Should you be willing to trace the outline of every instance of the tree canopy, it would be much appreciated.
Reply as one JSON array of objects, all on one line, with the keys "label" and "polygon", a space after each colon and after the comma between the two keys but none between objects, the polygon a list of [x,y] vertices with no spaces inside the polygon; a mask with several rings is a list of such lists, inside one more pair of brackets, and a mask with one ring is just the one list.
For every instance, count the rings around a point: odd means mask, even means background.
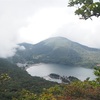
[{"label": "tree canopy", "polygon": [[94,17],[99,17],[100,15],[100,0],[69,0],[68,6],[71,7],[76,7],[75,14],[75,15],[79,15],[80,17],[80,19],[86,19],[84,20],[91,18],[89,19],[93,19],[90,17],[96,16]]}]

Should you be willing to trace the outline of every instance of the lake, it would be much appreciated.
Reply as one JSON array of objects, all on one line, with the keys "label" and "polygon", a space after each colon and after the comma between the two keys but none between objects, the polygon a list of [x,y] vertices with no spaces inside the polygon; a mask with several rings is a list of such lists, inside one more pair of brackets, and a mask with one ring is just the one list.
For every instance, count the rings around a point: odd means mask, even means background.
[{"label": "lake", "polygon": [[94,70],[92,69],[81,67],[70,66],[58,64],[47,64],[42,63],[38,64],[35,64],[26,69],[26,71],[32,76],[46,77],[45,78],[50,74],[53,73],[58,74],[62,76],[72,76],[76,77],[81,80],[83,81],[84,80],[88,77],[90,77],[91,81],[92,80],[96,77],[95,76],[93,73]]}]

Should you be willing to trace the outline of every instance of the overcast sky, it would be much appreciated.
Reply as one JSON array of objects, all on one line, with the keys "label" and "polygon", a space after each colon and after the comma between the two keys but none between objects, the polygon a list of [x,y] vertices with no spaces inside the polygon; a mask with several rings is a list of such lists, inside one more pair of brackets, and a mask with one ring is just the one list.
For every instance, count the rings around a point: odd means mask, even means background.
[{"label": "overcast sky", "polygon": [[26,42],[34,44],[37,43],[42,40],[46,39],[50,37],[57,36],[63,36],[73,41],[78,42],[82,44],[87,46],[92,47],[100,48],[100,30],[99,32],[100,26],[100,18],[93,18],[92,22],[90,19],[89,19],[85,21],[83,20],[79,20],[79,17],[75,15],[74,14],[74,9],[72,8],[67,7],[68,3],[68,0],[0,0],[0,57],[6,57],[14,54],[16,50],[14,48],[18,47],[17,46],[16,43]]}]

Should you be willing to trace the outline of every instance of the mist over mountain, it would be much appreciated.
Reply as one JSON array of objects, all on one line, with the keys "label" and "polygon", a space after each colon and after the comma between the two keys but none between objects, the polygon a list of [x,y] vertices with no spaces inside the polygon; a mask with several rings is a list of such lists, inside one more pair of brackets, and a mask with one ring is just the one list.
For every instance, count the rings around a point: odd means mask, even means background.
[{"label": "mist over mountain", "polygon": [[50,38],[40,42],[34,45],[26,43],[18,44],[24,48],[23,50],[18,49],[16,53],[13,57],[9,58],[9,60],[15,63],[19,63],[17,62],[23,63],[27,62],[42,63],[40,62],[45,63],[56,63],[69,65],[82,66],[93,66],[100,63],[100,50],[95,48],[91,48],[80,44],[69,40],[69,39],[62,37],[52,37],[54,38]]}]

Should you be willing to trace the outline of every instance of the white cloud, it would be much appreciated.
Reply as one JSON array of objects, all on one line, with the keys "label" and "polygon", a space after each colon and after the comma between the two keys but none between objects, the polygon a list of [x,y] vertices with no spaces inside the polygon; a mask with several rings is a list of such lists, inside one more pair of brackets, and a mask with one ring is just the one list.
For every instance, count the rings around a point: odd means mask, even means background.
[{"label": "white cloud", "polygon": [[76,18],[73,19],[69,21],[71,22],[65,24],[63,27],[59,28],[59,29],[54,36],[63,36],[73,41],[79,42],[80,43],[84,45],[86,45],[90,47],[100,48],[100,38],[99,40],[100,34],[99,29],[100,23],[98,23],[100,20],[100,18],[93,18],[92,22],[90,19],[89,19],[85,21],[84,20],[80,20]]},{"label": "white cloud", "polygon": [[29,18],[28,19],[28,25],[26,27],[22,27],[19,31],[19,33],[22,41],[23,38],[23,41],[28,40],[26,41],[36,43],[38,42],[45,39],[50,37],[51,35],[52,37],[52,34],[56,33],[59,28],[62,27],[62,26],[70,21],[69,19],[72,18],[67,12],[67,9],[63,7],[64,8],[60,8],[56,7],[57,8],[52,7],[50,8],[43,9],[38,12],[33,16]]},{"label": "white cloud", "polygon": [[18,46],[17,49],[23,51],[26,49],[24,46]]},{"label": "white cloud", "polygon": [[15,36],[9,33],[9,34],[4,33],[0,33],[0,57],[6,58],[7,57],[14,55],[14,54],[16,50],[14,49],[18,46],[14,44],[16,44],[16,38],[14,41]]},{"label": "white cloud", "polygon": [[99,47],[100,49],[100,38],[99,40],[100,34],[99,30],[100,24],[100,18],[97,18],[93,19],[93,21],[88,20],[84,21],[77,19],[79,18],[75,16],[73,12],[73,8],[68,8],[67,6],[68,0],[0,0],[0,57],[6,57],[10,56],[14,54],[16,50],[13,48],[16,48],[18,42],[26,42],[35,43],[47,38],[48,38],[51,36],[64,36],[74,41],[84,44],[88,46],[95,47]]},{"label": "white cloud", "polygon": [[65,7],[48,7],[48,8],[38,11],[35,15],[28,18],[28,25],[25,27],[20,28],[19,32],[21,37],[21,41],[23,38],[23,41],[27,41],[32,43],[36,43],[40,41],[50,37],[53,36],[63,36],[72,40],[80,43],[84,45],[86,45],[92,47],[100,48],[100,42],[99,38],[100,36],[99,29],[100,23],[98,23],[100,19],[100,18],[93,18],[93,20],[87,19],[89,20],[81,20],[77,17],[79,16],[75,16],[72,9]]}]

